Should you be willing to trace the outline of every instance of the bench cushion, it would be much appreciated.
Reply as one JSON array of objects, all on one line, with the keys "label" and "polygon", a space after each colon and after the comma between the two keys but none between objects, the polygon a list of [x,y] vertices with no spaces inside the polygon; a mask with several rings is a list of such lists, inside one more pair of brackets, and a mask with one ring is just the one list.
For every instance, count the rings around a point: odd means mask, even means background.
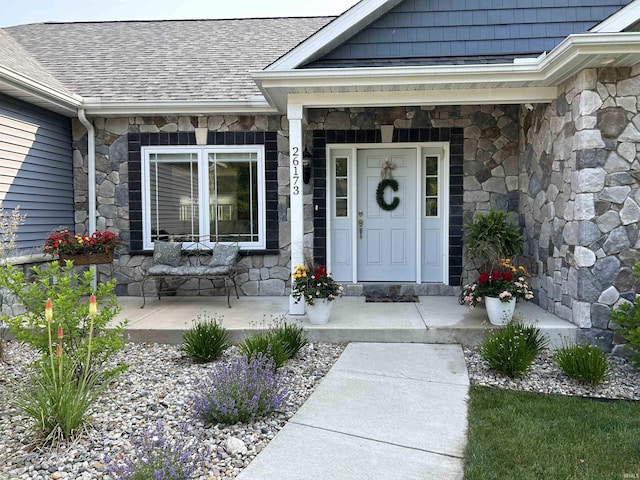
[{"label": "bench cushion", "polygon": [[225,266],[192,266],[188,265],[180,266],[158,265],[153,265],[148,270],[147,274],[151,276],[161,276],[165,275],[182,276],[191,276],[195,277],[200,276],[224,276],[230,273],[231,268],[229,265]]},{"label": "bench cushion", "polygon": [[161,265],[175,267],[179,266],[181,261],[182,243],[178,242],[162,242],[156,241],[154,244],[154,248],[153,261],[154,265]]},{"label": "bench cushion", "polygon": [[209,262],[209,266],[213,267],[224,266],[230,266],[235,264],[235,260],[237,256],[239,251],[239,246],[235,245],[216,244],[213,249],[211,258]]}]

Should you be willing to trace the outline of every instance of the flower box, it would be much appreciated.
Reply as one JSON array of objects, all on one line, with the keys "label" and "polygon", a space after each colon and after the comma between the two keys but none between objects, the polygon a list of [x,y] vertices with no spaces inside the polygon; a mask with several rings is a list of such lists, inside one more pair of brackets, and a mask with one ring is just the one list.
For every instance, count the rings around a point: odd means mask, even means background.
[{"label": "flower box", "polygon": [[109,251],[105,252],[98,253],[80,254],[66,254],[60,253],[59,258],[60,262],[65,262],[67,259],[73,262],[75,266],[87,265],[108,264],[113,261],[113,251]]}]

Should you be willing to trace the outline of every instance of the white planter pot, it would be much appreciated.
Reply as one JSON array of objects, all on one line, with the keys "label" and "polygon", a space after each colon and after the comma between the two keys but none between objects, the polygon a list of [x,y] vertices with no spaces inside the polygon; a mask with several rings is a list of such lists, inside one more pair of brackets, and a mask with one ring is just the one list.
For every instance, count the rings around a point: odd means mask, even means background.
[{"label": "white planter pot", "polygon": [[318,298],[314,300],[314,305],[306,305],[306,310],[308,317],[310,323],[316,325],[322,325],[328,323],[333,303],[323,298]]},{"label": "white planter pot", "polygon": [[496,325],[505,325],[512,319],[517,299],[513,298],[506,302],[502,302],[498,297],[485,297],[486,310],[491,324]]}]

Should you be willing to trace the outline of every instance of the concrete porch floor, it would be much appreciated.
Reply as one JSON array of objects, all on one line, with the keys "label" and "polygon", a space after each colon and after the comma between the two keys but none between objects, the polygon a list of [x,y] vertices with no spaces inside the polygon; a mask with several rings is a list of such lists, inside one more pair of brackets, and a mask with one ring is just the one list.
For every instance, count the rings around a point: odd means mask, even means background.
[{"label": "concrete porch floor", "polygon": [[[182,333],[191,326],[194,319],[201,314],[218,315],[230,333],[233,343],[238,343],[248,334],[265,327],[272,320],[283,316],[289,321],[298,321],[307,328],[309,341],[340,342],[378,342],[395,343],[399,342],[460,344],[470,346],[477,345],[488,329],[496,328],[489,324],[484,306],[471,310],[465,305],[459,305],[456,296],[421,296],[417,303],[365,303],[365,297],[347,296],[336,301],[328,324],[319,326],[310,324],[306,316],[292,316],[288,314],[289,298],[284,296],[272,297],[243,297],[231,301],[231,309],[226,306],[226,296],[184,296],[180,297],[147,298],[145,309],[141,309],[142,297],[118,297],[122,310],[115,321],[126,319],[130,322],[126,329],[128,340],[134,342],[163,343],[177,344],[182,342]],[[518,302],[514,318],[537,325],[543,332],[549,335],[552,346],[558,346],[563,339],[576,339],[577,327],[530,302]]]}]

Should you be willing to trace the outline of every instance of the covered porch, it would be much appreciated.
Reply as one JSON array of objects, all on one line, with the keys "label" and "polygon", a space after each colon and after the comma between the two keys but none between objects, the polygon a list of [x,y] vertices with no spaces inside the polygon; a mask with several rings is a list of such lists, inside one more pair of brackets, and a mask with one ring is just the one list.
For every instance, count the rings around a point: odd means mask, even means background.
[{"label": "covered porch", "polygon": [[[417,303],[367,303],[364,296],[346,296],[336,301],[328,325],[311,325],[305,315],[291,315],[289,308],[289,296],[267,297],[245,297],[232,301],[232,307],[227,309],[225,297],[216,296],[149,298],[144,309],[140,309],[141,299],[136,297],[119,297],[118,302],[123,308],[116,320],[128,319],[129,324],[126,329],[127,341],[157,343],[181,343],[183,331],[190,328],[194,319],[202,314],[217,315],[230,333],[233,343],[238,343],[247,335],[268,326],[270,321],[283,317],[290,322],[300,322],[306,328],[309,341],[334,342],[368,342],[459,343],[466,346],[477,345],[489,329],[494,328],[488,321],[484,307],[471,310],[465,305],[459,305],[456,296],[420,296]],[[578,331],[577,327],[530,302],[521,302],[517,305],[514,319],[536,324],[543,332],[549,335],[552,346],[558,346],[564,339],[575,340]]]}]

